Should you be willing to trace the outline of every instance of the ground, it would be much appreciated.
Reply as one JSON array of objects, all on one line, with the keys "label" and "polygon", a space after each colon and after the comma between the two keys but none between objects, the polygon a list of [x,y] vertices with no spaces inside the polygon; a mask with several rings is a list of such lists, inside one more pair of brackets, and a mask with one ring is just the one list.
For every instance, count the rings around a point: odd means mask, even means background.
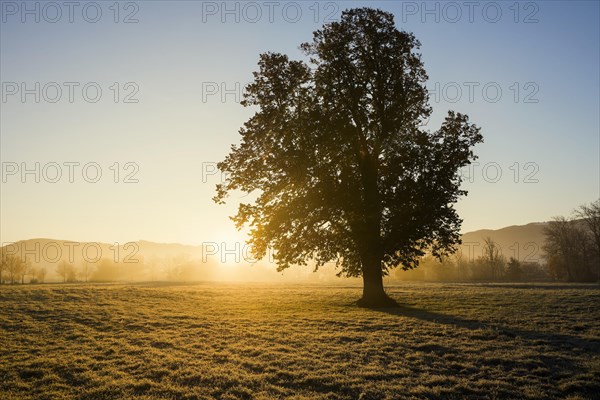
[{"label": "ground", "polygon": [[388,293],[403,305],[396,309],[369,310],[356,307],[355,302],[361,295],[360,287],[235,284],[174,285],[170,284],[132,284],[128,285],[50,285],[0,286],[0,399],[115,399],[128,398],[201,399],[206,398],[239,399],[293,398],[298,399],[451,399],[558,398],[577,399],[600,398],[600,287],[580,285],[509,285],[405,284],[388,288]]}]

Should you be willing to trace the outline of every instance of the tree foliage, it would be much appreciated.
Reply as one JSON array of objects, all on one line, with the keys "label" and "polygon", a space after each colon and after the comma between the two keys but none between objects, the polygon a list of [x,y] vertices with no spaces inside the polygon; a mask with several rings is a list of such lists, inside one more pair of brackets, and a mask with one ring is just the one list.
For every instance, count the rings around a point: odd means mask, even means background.
[{"label": "tree foliage", "polygon": [[423,126],[431,113],[425,84],[427,77],[418,49],[421,45],[412,34],[396,29],[393,14],[368,8],[343,11],[341,21],[328,24],[314,33],[313,40],[300,46],[310,61],[292,60],[280,53],[262,53],[253,83],[246,87],[243,105],[259,109],[240,129],[242,140],[218,166],[228,177],[217,189],[216,202],[223,202],[230,191],[257,193],[256,202],[240,204],[234,220],[237,226],[250,225],[250,243],[255,257],[262,259],[270,246],[274,251],[279,270],[314,259],[317,267],[335,260],[341,274],[349,276],[365,275],[368,270],[379,277],[393,267],[414,268],[428,249],[436,257],[448,256],[459,242],[460,219],[452,206],[465,191],[460,189],[461,177],[458,170],[475,159],[471,147],[482,140],[479,129],[465,115],[450,111],[439,129],[431,132]]}]

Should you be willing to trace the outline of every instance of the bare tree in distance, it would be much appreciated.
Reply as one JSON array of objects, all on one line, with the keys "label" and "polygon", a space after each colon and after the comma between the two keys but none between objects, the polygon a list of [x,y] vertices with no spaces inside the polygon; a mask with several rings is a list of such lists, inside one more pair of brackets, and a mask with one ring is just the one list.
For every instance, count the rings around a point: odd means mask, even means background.
[{"label": "bare tree in distance", "polygon": [[93,266],[87,261],[83,260],[81,264],[81,269],[80,267],[79,274],[80,276],[82,281],[87,282],[88,282],[90,276],[93,270]]},{"label": "bare tree in distance", "polygon": [[259,70],[254,73],[254,82],[247,86],[242,105],[258,109],[240,130],[242,140],[218,166],[227,178],[217,188],[216,203],[223,203],[229,192],[240,191],[259,195],[254,203],[242,203],[233,219],[239,229],[246,224],[251,228],[249,242],[255,259],[263,258],[271,247],[279,270],[314,261],[317,268],[334,260],[341,276],[363,276],[363,295],[357,304],[372,307],[397,305],[383,290],[383,277],[392,268],[417,268],[420,257],[428,252],[438,259],[453,253],[460,242],[460,219],[452,205],[467,191],[461,190],[460,169],[476,159],[471,147],[482,141],[480,129],[471,123],[466,115],[450,111],[439,129],[433,132],[422,127],[432,112],[426,87],[427,75],[418,50],[421,44],[413,35],[396,28],[393,14],[372,8],[359,8],[343,11],[340,21],[327,24],[313,34],[312,42],[300,45],[309,62],[291,60],[282,53],[260,54]]},{"label": "bare tree in distance", "polygon": [[600,281],[600,199],[587,205],[585,204],[580,206],[575,212],[575,216],[583,221],[591,236],[594,244],[596,260],[596,266],[597,280]]},{"label": "bare tree in distance", "polygon": [[76,269],[74,265],[70,263],[65,260],[61,260],[57,266],[56,271],[63,279],[63,283],[76,281]]},{"label": "bare tree in distance", "polygon": [[3,274],[6,271],[8,271],[8,257],[9,257],[4,250],[5,249],[0,249],[0,284],[4,283],[4,279]]},{"label": "bare tree in distance", "polygon": [[502,254],[500,246],[490,237],[486,237],[484,240],[483,253],[482,257],[483,261],[489,269],[490,274],[492,281],[500,278],[503,272],[505,262],[505,258]]},{"label": "bare tree in distance", "polygon": [[587,232],[583,229],[583,225],[576,220],[559,216],[552,219],[544,229],[545,242],[542,248],[544,250],[548,269],[555,279],[563,279],[569,281],[589,281],[592,275],[592,270],[590,261],[590,237]]},{"label": "bare tree in distance", "polygon": [[34,270],[32,265],[30,261],[26,256],[25,259],[21,261],[20,274],[21,280],[21,284],[25,284],[25,277],[30,274],[30,279],[34,278],[33,277]]},{"label": "bare tree in distance", "polygon": [[521,280],[521,279],[523,272],[520,261],[513,257],[510,257],[506,267],[506,276],[508,280],[513,281],[517,281]]},{"label": "bare tree in distance", "polygon": [[7,280],[9,282],[12,284],[18,283],[21,279],[22,282],[24,279],[25,264],[21,258],[17,256],[9,254],[4,254],[2,258],[4,266],[4,268],[8,275]]}]

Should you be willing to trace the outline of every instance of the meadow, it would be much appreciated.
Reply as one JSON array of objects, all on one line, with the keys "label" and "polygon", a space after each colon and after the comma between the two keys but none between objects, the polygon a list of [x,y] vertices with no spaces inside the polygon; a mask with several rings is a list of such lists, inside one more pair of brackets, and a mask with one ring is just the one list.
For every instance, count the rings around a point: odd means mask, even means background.
[{"label": "meadow", "polygon": [[409,283],[388,287],[388,293],[403,305],[398,309],[361,309],[355,305],[362,288],[351,286],[313,286],[266,284],[174,284],[149,283],[102,285],[0,285],[0,399],[264,399],[281,398],[304,399],[541,399],[600,399],[600,289],[599,285],[424,284]]}]

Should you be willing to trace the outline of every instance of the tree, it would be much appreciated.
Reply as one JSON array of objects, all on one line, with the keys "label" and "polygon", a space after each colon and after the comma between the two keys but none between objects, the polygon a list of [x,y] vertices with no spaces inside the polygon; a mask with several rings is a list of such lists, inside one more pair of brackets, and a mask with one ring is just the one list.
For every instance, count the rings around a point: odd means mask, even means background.
[{"label": "tree", "polygon": [[537,262],[532,262],[522,261],[520,265],[522,273],[522,279],[526,281],[544,281],[549,278],[548,271],[541,265]]},{"label": "tree", "polygon": [[515,257],[510,257],[510,258],[507,264],[506,273],[506,277],[511,281],[518,281],[522,279],[523,273],[523,272],[520,261],[514,258]]},{"label": "tree", "polygon": [[84,260],[81,264],[81,268],[79,272],[80,279],[84,281],[84,282],[88,282],[88,280],[93,271],[93,267],[89,262]]},{"label": "tree", "polygon": [[457,251],[454,256],[454,263],[456,267],[456,274],[457,280],[461,281],[465,281],[469,278],[468,273],[469,267],[469,263],[467,259],[463,255],[462,251]]},{"label": "tree", "polygon": [[47,271],[46,267],[40,267],[36,269],[35,270],[34,276],[37,283],[43,283],[45,280],[45,276],[46,278]]},{"label": "tree", "polygon": [[596,266],[596,272],[598,281],[600,281],[600,199],[587,205],[581,205],[575,212],[575,216],[581,219],[589,232],[594,245],[595,255],[595,260],[593,260]]},{"label": "tree", "polygon": [[592,279],[592,270],[590,260],[591,245],[589,236],[578,221],[559,216],[550,221],[544,229],[545,241],[542,247],[545,253],[548,269],[551,276],[556,279],[572,281],[586,281]]},{"label": "tree", "polygon": [[7,281],[13,284],[18,283],[20,279],[24,276],[25,266],[26,266],[22,259],[18,256],[10,254],[6,254],[2,256],[3,260],[4,268],[8,275]]},{"label": "tree", "polygon": [[240,130],[242,140],[218,166],[227,178],[217,187],[216,202],[223,203],[230,192],[237,190],[258,195],[254,203],[242,203],[233,219],[238,228],[249,224],[250,234],[248,242],[256,259],[263,258],[271,247],[279,270],[313,261],[317,268],[334,260],[341,276],[362,276],[364,286],[360,306],[382,306],[395,304],[384,292],[382,277],[392,268],[412,269],[426,252],[438,258],[451,254],[459,242],[460,219],[452,205],[467,191],[460,190],[461,176],[458,171],[475,159],[471,147],[482,140],[480,129],[470,123],[466,115],[450,111],[439,130],[432,132],[423,127],[431,114],[425,82],[427,77],[418,49],[421,45],[412,34],[396,29],[393,14],[369,8],[345,10],[339,22],[330,23],[314,33],[312,42],[300,45],[310,62],[290,60],[287,55],[276,53],[261,54],[253,82],[246,87],[242,105],[258,109]]},{"label": "tree", "polygon": [[489,273],[489,277],[492,281],[501,278],[504,268],[505,263],[505,259],[502,254],[500,246],[490,237],[484,238],[484,243],[482,259],[483,264],[488,268]]},{"label": "tree", "polygon": [[33,277],[34,270],[32,265],[30,261],[26,256],[25,259],[26,260],[22,260],[19,272],[21,280],[21,284],[25,284],[25,276],[30,275],[30,279],[34,278]]},{"label": "tree", "polygon": [[8,262],[9,256],[4,249],[5,248],[0,248],[0,284],[4,283],[3,277],[3,273],[4,271],[8,271]]},{"label": "tree", "polygon": [[63,282],[66,282],[66,280],[68,265],[69,265],[67,261],[63,260],[61,261],[60,261],[56,268],[56,271],[59,276],[63,279]]},{"label": "tree", "polygon": [[76,280],[76,269],[74,265],[70,263],[65,260],[62,260],[57,266],[57,273],[63,278],[63,282],[75,282]]}]

